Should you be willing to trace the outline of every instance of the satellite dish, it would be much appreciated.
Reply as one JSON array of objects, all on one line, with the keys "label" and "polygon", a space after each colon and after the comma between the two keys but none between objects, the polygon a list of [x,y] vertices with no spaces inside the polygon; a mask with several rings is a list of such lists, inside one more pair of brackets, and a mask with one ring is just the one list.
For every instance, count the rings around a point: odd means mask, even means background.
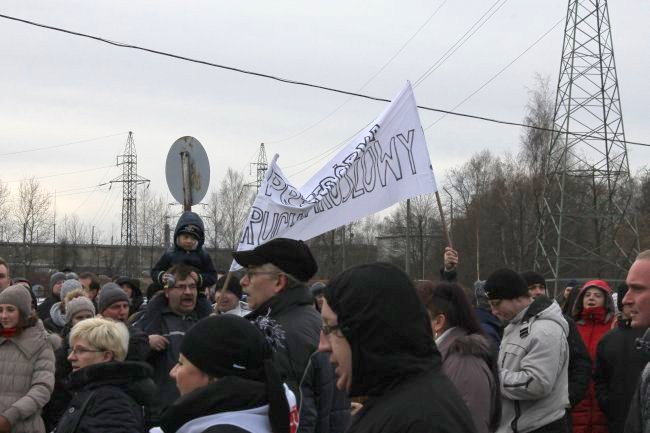
[{"label": "satellite dish", "polygon": [[185,136],[176,140],[171,147],[167,155],[165,172],[168,187],[172,195],[178,202],[184,206],[184,211],[191,211],[191,206],[199,203],[205,196],[208,189],[210,178],[210,168],[207,153],[201,144],[196,138],[189,136]]}]

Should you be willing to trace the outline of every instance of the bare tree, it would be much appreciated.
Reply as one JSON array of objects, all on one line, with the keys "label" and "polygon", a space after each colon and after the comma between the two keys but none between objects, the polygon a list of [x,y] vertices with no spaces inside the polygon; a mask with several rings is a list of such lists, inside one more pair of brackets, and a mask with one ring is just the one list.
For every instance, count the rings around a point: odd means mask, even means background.
[{"label": "bare tree", "polygon": [[23,247],[22,261],[24,275],[29,272],[34,259],[31,248],[34,243],[42,240],[49,239],[49,235],[52,227],[51,208],[52,203],[50,194],[44,190],[38,181],[34,177],[20,182],[19,189],[19,193],[14,208],[14,217],[17,225],[21,231]]},{"label": "bare tree", "polygon": [[226,248],[236,249],[238,245],[241,231],[250,207],[251,191],[245,186],[243,174],[235,171],[229,167],[225,176],[220,185],[218,197],[220,203],[219,208],[219,224],[221,228],[221,233],[219,236]]},{"label": "bare tree", "polygon": [[205,225],[206,231],[205,235],[206,239],[206,246],[217,249],[219,247],[220,225],[220,220],[219,197],[218,192],[214,190],[211,190],[208,197],[208,202],[206,206]]},{"label": "bare tree", "polygon": [[73,214],[69,217],[66,213],[63,220],[63,234],[62,238],[72,245],[78,245],[88,243],[88,227],[80,219],[77,214]]},{"label": "bare tree", "polygon": [[11,209],[10,202],[10,193],[8,185],[0,181],[0,242],[7,242],[11,240],[13,236],[13,226],[10,220]]}]

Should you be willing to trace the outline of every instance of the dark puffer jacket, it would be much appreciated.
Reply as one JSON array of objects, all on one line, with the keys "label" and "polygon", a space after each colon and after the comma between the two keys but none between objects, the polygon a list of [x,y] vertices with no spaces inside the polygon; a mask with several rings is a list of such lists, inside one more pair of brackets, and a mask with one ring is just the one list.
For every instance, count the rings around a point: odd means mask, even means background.
[{"label": "dark puffer jacket", "polygon": [[151,378],[151,368],[144,363],[132,362],[109,362],[87,366],[73,373],[70,377],[70,388],[74,393],[74,397],[58,423],[54,433],[93,433],[97,432],[112,433],[140,433],[145,431],[145,412],[155,393],[155,386]]},{"label": "dark puffer jacket", "polygon": [[[151,276],[156,283],[163,285],[162,278],[163,274],[174,265],[182,263],[198,270],[199,276],[198,288],[208,287],[214,285],[217,280],[217,274],[214,265],[210,256],[203,248],[205,239],[204,235],[205,231],[203,222],[198,214],[191,212],[184,212],[179,219],[176,226],[174,234],[174,245],[166,252],[162,256],[151,271]],[[178,246],[177,241],[180,231],[189,226],[194,226],[193,232],[197,234],[198,238],[198,245],[196,249],[192,251],[186,251]]]},{"label": "dark puffer jacket", "polygon": [[329,362],[329,355],[325,353],[315,352],[311,358],[300,387],[302,399],[300,407],[300,412],[298,433],[337,433],[346,431],[351,419],[351,403],[345,392],[340,390],[336,386],[336,378],[333,365]]},{"label": "dark puffer jacket", "polygon": [[647,354],[636,350],[636,339],[642,337],[647,328],[630,328],[626,321],[620,320],[616,328],[607,333],[598,343],[594,377],[596,396],[600,407],[607,417],[609,433],[623,432],[631,401],[642,371],[650,359]]},{"label": "dark puffer jacket", "polygon": [[429,317],[409,277],[396,267],[386,263],[374,263],[350,268],[331,280],[324,292],[328,304],[337,316],[338,325],[350,346],[352,357],[352,370],[349,396],[368,396],[363,408],[353,419],[347,433],[441,433],[476,432],[469,410],[451,381],[441,370],[441,357],[434,343]]},{"label": "dark puffer jacket", "polygon": [[299,386],[311,355],[317,350],[322,321],[313,304],[313,299],[306,285],[284,290],[272,297],[246,316],[248,320],[254,321],[265,316],[277,321],[285,332],[285,347],[280,347],[273,353],[273,362],[283,382],[287,384],[293,393],[298,396],[300,391]]}]

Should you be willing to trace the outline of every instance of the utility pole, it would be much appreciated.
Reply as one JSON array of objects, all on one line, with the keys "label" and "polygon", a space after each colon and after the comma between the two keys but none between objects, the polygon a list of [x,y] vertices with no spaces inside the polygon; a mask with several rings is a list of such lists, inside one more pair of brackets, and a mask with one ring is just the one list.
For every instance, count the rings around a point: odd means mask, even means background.
[{"label": "utility pole", "polygon": [[556,291],[559,279],[585,276],[607,278],[619,278],[624,275],[639,250],[638,232],[633,211],[631,182],[609,15],[606,0],[569,0],[553,122],[553,130],[546,153],[545,181],[542,208],[537,233],[535,268],[553,278]]},{"label": "utility pole", "polygon": [[406,274],[410,276],[410,257],[411,247],[410,243],[411,223],[411,204],[410,199],[407,199],[406,204],[406,219],[405,250],[406,248],[405,255],[405,270]]},{"label": "utility pole", "polygon": [[122,165],[123,171],[121,175],[110,181],[110,183],[123,183],[123,195],[121,229],[121,241],[125,249],[124,256],[123,271],[125,275],[133,276],[136,266],[134,254],[134,249],[137,244],[137,186],[141,184],[145,184],[149,185],[150,181],[138,175],[137,170],[137,155],[133,138],[133,133],[129,132],[124,152],[122,155],[118,155],[116,165]]}]

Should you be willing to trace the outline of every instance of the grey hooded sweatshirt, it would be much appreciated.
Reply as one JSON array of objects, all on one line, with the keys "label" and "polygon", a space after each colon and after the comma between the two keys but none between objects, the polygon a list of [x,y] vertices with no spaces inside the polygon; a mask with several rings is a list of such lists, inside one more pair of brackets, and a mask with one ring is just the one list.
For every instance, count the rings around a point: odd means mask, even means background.
[{"label": "grey hooded sweatshirt", "polygon": [[532,431],[563,418],[569,405],[568,388],[568,346],[567,342],[568,326],[557,303],[543,296],[538,298],[528,307],[517,314],[505,329],[499,353],[502,405],[502,419],[497,433],[524,433]]}]

